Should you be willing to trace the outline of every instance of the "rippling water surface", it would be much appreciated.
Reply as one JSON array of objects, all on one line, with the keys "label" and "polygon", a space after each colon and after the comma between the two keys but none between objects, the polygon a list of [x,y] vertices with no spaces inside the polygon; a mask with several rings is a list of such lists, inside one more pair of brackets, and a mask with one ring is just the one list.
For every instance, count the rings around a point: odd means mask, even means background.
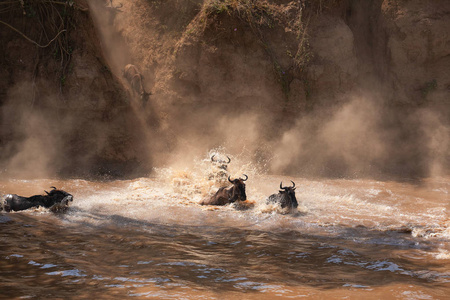
[{"label": "rippling water surface", "polygon": [[[49,298],[74,299],[115,298],[202,299],[271,299],[275,298],[374,299],[386,298],[411,299],[450,299],[450,235],[449,202],[450,178],[438,178],[412,183],[381,182],[366,180],[312,180],[252,174],[247,182],[248,206],[204,207],[197,204],[203,196],[217,189],[217,184],[196,171],[176,171],[168,169],[158,171],[158,176],[127,181],[95,182],[80,180],[0,180],[0,194],[15,193],[26,196],[41,193],[53,185],[74,194],[74,203],[66,214],[56,214],[40,209],[11,213],[0,213],[0,298]],[[298,212],[286,214],[275,207],[265,205],[264,198],[278,190],[280,181],[287,185],[291,179],[297,184]]]}]

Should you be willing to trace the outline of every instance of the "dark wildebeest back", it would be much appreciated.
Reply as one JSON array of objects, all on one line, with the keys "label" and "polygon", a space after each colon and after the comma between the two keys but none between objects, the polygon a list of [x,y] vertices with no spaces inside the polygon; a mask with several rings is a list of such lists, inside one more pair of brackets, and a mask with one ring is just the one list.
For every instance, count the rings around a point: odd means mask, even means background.
[{"label": "dark wildebeest back", "polygon": [[4,196],[2,208],[6,211],[8,212],[12,210],[15,211],[19,211],[24,210],[35,207],[44,206],[44,204],[43,200],[44,196],[38,195],[27,197],[18,196],[17,194],[9,194],[5,196]]},{"label": "dark wildebeest back", "polygon": [[29,197],[25,197],[19,196],[15,194],[9,194],[5,196],[2,205],[3,209],[8,212],[12,210],[17,211],[25,210],[30,208],[42,206],[46,208],[50,208],[56,205],[64,206],[68,206],[68,202],[73,200],[73,196],[65,191],[56,189],[55,187],[51,187],[54,188],[49,192],[45,191],[47,195],[36,195]]},{"label": "dark wildebeest back", "polygon": [[245,185],[244,181],[248,180],[248,176],[244,174],[246,178],[244,179],[241,178],[232,180],[228,177],[229,182],[231,182],[232,186],[220,188],[213,196],[207,199],[202,200],[200,204],[203,205],[224,205],[238,201],[245,201],[246,199]]},{"label": "dark wildebeest back", "polygon": [[151,92],[146,92],[143,85],[143,77],[135,65],[129,64],[124,67],[123,72],[123,76],[127,81],[131,87],[132,91],[133,94],[137,94],[139,97],[142,104],[142,106],[146,104],[148,100],[150,95],[152,95]]},{"label": "dark wildebeest back", "polygon": [[278,194],[272,194],[272,195],[268,197],[266,202],[267,204],[274,203],[279,203],[281,206],[281,208],[296,208],[298,207],[298,203],[295,194],[295,184],[292,180],[293,186],[291,187],[283,187],[281,181],[280,185],[280,189],[281,189]]}]

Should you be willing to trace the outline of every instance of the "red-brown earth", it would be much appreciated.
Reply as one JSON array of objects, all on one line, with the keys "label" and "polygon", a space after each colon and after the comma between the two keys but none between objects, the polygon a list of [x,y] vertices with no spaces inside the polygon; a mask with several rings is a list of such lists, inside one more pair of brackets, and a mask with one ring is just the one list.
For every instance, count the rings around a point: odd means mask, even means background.
[{"label": "red-brown earth", "polygon": [[[33,177],[59,176],[130,177],[148,174],[152,168],[191,160],[195,156],[204,156],[210,148],[223,147],[232,155],[242,155],[271,172],[327,176],[423,177],[449,173],[450,125],[450,5],[449,1],[391,0],[350,1],[328,0],[291,1],[231,0],[218,1],[186,0],[91,1],[77,0],[64,5],[40,0],[0,2],[0,162],[0,175]],[[147,106],[142,107],[121,75],[122,68],[129,63],[137,65],[143,74],[145,88],[153,93]]]}]

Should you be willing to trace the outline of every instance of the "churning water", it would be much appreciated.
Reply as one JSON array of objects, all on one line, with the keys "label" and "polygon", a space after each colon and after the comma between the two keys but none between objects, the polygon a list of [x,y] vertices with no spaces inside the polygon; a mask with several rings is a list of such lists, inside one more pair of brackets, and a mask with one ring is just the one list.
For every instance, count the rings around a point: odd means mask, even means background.
[{"label": "churning water", "polygon": [[[0,298],[47,298],[74,299],[118,298],[199,299],[271,299],[275,298],[378,299],[448,299],[450,292],[450,257],[449,178],[436,178],[413,183],[383,182],[368,180],[311,180],[259,174],[247,165],[230,175],[237,178],[247,173],[247,204],[221,207],[207,207],[196,204],[206,195],[216,191],[220,183],[209,175],[209,162],[201,161],[194,168],[182,170],[159,169],[154,177],[124,181],[98,182],[79,180],[4,180],[0,182],[0,194],[15,193],[26,196],[39,193],[53,185],[74,194],[74,202],[66,214],[56,214],[40,209],[11,213],[0,213]],[[290,179],[296,183],[296,193],[299,204],[298,211],[287,213],[265,203],[265,198],[279,189],[279,184],[290,185]]]}]

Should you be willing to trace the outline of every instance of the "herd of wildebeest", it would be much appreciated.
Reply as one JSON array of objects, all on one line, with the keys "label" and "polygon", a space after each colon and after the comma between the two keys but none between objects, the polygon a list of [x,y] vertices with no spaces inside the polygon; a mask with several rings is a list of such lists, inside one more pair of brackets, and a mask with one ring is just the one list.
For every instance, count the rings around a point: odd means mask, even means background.
[{"label": "herd of wildebeest", "polygon": [[[227,155],[228,161],[216,159],[214,154],[211,158],[211,162],[214,168],[208,179],[217,181],[224,185],[217,190],[212,196],[208,196],[200,201],[199,205],[210,205],[221,206],[237,202],[243,202],[247,200],[245,185],[248,176],[244,174],[244,178],[232,179],[228,174],[227,167],[231,160]],[[26,209],[43,207],[55,212],[65,212],[69,206],[69,203],[73,201],[73,196],[67,192],[53,187],[50,192],[45,191],[45,195],[36,195],[29,197],[25,197],[14,194],[8,194],[2,197],[0,204],[0,211],[21,211]],[[292,186],[283,186],[282,181],[280,184],[280,189],[278,193],[270,195],[266,200],[266,204],[272,204],[277,205],[284,209],[290,210],[298,207],[298,203],[295,194],[295,184],[292,180]],[[227,181],[222,180],[226,178]]]},{"label": "herd of wildebeest", "polygon": [[[208,179],[216,181],[222,185],[215,194],[200,201],[199,205],[212,205],[221,206],[237,202],[242,202],[247,200],[245,188],[245,182],[249,177],[244,174],[245,178],[231,179],[227,171],[227,167],[231,160],[227,155],[227,160],[217,159],[214,154],[211,158],[211,162],[215,170],[209,175]],[[53,187],[50,192],[45,191],[46,195],[36,195],[29,197],[25,197],[14,194],[8,194],[2,197],[0,204],[0,211],[19,211],[33,208],[44,207],[55,212],[59,212],[67,210],[69,203],[73,201],[73,196],[67,192]],[[137,99],[144,107],[152,93],[145,90],[143,82],[143,76],[135,65],[127,64],[122,71],[122,75],[131,90],[130,96]],[[268,197],[266,202],[280,205],[284,209],[291,209],[299,207],[295,195],[295,183],[291,181],[293,185],[284,188],[281,182],[279,192]]]}]

